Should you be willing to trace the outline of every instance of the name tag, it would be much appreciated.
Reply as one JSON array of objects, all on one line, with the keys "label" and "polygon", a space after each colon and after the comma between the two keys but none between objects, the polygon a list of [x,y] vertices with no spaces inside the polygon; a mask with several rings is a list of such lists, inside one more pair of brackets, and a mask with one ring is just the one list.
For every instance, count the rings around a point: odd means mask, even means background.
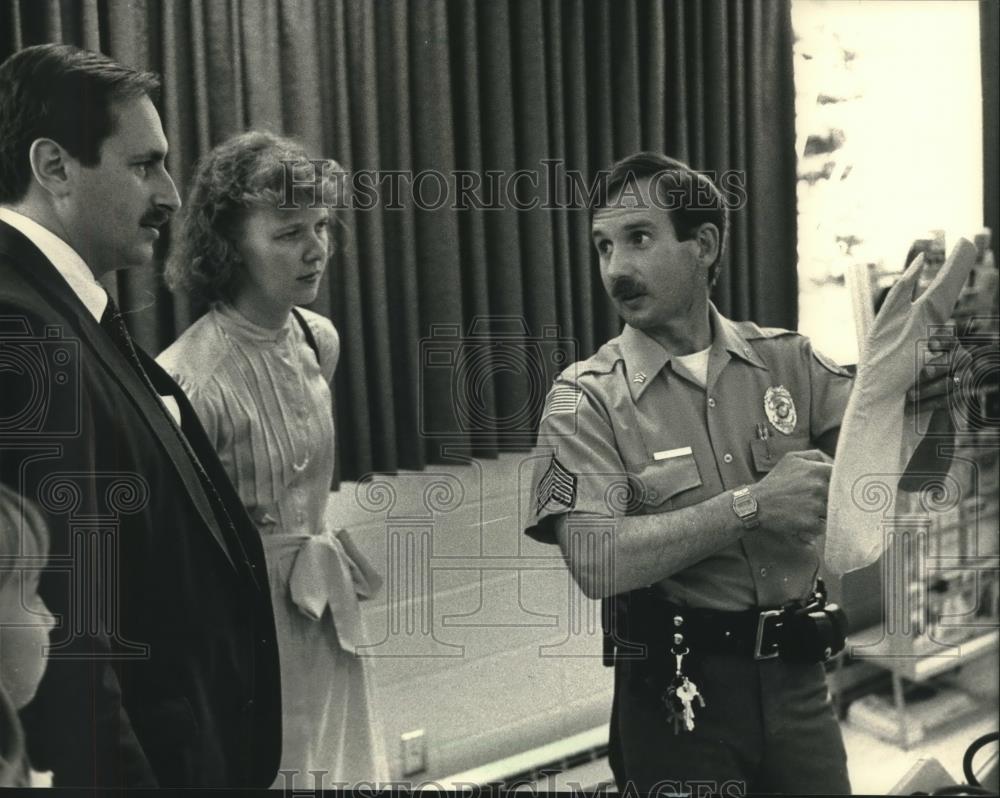
[{"label": "name tag", "polygon": [[692,454],[692,448],[688,446],[659,452],[655,452],[653,456],[655,461],[665,460]]}]

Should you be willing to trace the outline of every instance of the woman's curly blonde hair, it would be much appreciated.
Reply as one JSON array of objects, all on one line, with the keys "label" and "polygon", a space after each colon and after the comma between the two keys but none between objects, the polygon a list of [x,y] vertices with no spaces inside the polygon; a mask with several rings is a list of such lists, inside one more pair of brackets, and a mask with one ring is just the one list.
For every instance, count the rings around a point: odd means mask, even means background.
[{"label": "woman's curly blonde hair", "polygon": [[235,243],[247,211],[257,208],[275,208],[293,203],[300,208],[320,201],[332,211],[343,201],[343,169],[333,160],[311,160],[302,146],[293,140],[264,131],[250,131],[235,136],[216,146],[198,161],[185,204],[182,209],[164,276],[170,291],[186,290],[209,301],[230,297],[240,258]]}]

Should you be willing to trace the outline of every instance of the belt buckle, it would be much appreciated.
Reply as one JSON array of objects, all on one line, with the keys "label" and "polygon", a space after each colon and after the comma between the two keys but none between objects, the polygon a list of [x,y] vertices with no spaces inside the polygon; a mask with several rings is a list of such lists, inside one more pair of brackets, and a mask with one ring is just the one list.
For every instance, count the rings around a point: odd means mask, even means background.
[{"label": "belt buckle", "polygon": [[771,650],[766,653],[762,651],[764,644],[764,637],[767,627],[769,619],[776,618],[782,614],[782,609],[764,611],[759,614],[756,634],[756,638],[754,650],[754,660],[764,660],[776,658],[779,654],[778,645],[778,641],[776,638],[767,644]]}]

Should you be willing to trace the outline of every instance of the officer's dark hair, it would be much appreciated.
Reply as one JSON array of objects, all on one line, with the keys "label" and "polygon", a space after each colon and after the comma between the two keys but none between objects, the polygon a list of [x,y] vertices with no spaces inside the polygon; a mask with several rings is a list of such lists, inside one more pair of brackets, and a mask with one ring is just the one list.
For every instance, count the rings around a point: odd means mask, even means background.
[{"label": "officer's dark hair", "polygon": [[592,208],[592,212],[616,204],[625,190],[631,191],[637,181],[656,176],[663,207],[667,208],[677,239],[683,241],[692,239],[701,225],[707,223],[713,224],[719,232],[719,249],[716,258],[709,267],[708,283],[711,288],[718,278],[729,232],[729,213],[722,194],[709,177],[694,170],[685,163],[657,152],[641,151],[618,161],[610,167],[605,190]]},{"label": "officer's dark hair", "polygon": [[45,44],[26,48],[12,55],[0,65],[0,202],[15,202],[24,198],[33,177],[28,155],[33,141],[45,137],[56,142],[86,167],[99,164],[101,144],[114,130],[116,120],[113,105],[145,95],[154,100],[161,82],[156,74],[129,68],[101,54],[62,44]]}]

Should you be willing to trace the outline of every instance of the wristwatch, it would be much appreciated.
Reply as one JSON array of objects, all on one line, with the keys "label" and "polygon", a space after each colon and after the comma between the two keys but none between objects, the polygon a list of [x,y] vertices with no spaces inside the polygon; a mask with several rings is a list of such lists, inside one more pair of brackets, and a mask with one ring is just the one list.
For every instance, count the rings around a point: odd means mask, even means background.
[{"label": "wristwatch", "polygon": [[744,486],[733,491],[732,496],[732,507],[733,511],[740,520],[746,530],[751,530],[755,529],[759,526],[758,511],[758,503],[749,486]]}]

